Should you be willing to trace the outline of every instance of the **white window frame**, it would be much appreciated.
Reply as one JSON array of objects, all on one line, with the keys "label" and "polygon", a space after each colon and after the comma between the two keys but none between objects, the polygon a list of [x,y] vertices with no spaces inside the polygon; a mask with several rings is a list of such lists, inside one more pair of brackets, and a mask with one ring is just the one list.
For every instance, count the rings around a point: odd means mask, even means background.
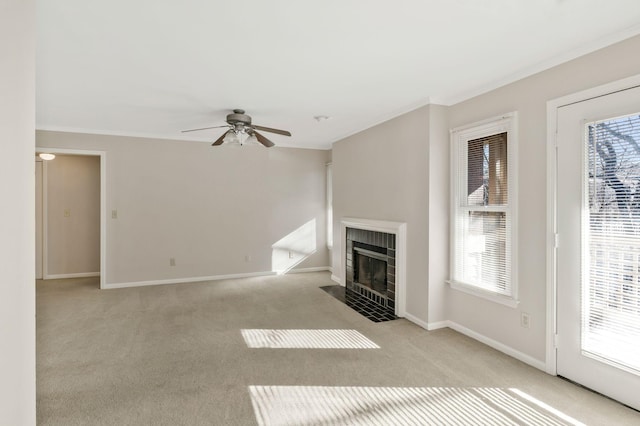
[{"label": "white window frame", "polygon": [[[451,130],[451,213],[450,244],[450,278],[448,282],[451,288],[479,297],[514,308],[518,306],[517,253],[517,165],[518,153],[517,111],[457,128]],[[506,213],[507,222],[506,227],[506,243],[507,251],[505,260],[511,293],[507,295],[456,279],[457,264],[461,261],[457,256],[461,251],[457,250],[464,242],[463,231],[459,225],[463,215],[467,215],[471,211],[502,211]],[[467,195],[467,145],[469,141],[501,133],[507,133],[507,179],[508,191],[507,204],[499,207],[493,206],[466,206]]]}]

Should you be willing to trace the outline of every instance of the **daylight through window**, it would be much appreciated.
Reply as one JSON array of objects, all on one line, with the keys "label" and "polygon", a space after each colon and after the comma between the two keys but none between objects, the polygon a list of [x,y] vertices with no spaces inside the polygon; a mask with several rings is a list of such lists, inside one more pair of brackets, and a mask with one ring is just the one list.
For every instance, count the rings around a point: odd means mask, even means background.
[{"label": "daylight through window", "polygon": [[515,201],[513,161],[515,146],[513,127],[514,116],[510,115],[489,123],[453,132],[453,173],[454,191],[453,195],[452,260],[451,284],[455,287],[460,286],[483,291],[514,299],[516,298],[516,289],[512,279],[514,266],[511,251],[513,236],[514,209]]},{"label": "daylight through window", "polygon": [[588,217],[583,223],[583,239],[586,243],[587,257],[583,276],[582,321],[582,348],[585,354],[602,358],[640,373],[640,362],[638,349],[640,340],[640,115],[635,115],[586,124],[585,141],[587,145],[585,163],[585,188]]}]

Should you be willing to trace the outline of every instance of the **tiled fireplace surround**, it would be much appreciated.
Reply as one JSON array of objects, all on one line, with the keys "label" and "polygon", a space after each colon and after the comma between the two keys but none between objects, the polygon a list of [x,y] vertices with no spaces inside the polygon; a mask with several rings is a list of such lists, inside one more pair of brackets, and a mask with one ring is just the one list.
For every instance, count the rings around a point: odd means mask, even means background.
[{"label": "tiled fireplace surround", "polygon": [[[341,221],[342,229],[342,251],[343,267],[342,282],[348,292],[352,291],[371,300],[382,308],[399,317],[405,316],[405,294],[404,290],[405,278],[405,267],[406,227],[405,223],[366,219],[345,218]],[[386,254],[387,268],[387,291],[381,294],[371,291],[365,286],[354,284],[354,276],[353,251],[354,245],[363,247],[374,246],[377,252]]]},{"label": "tiled fireplace surround", "polygon": [[[346,287],[347,291],[352,291],[361,295],[393,313],[395,309],[395,235],[370,230],[351,228],[346,228]],[[367,286],[360,285],[356,282],[355,275],[356,263],[354,250],[354,246],[360,246],[366,249],[366,245],[375,247],[382,258],[386,257],[386,290],[382,293],[370,290]]]}]

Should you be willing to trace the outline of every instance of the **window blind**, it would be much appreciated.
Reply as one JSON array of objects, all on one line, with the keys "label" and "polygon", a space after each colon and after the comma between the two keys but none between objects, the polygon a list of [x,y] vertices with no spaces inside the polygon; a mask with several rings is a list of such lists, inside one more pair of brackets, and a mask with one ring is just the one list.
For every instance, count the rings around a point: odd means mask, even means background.
[{"label": "window blind", "polygon": [[583,351],[640,372],[640,116],[636,115],[587,124],[585,128],[585,140],[587,145],[585,190],[588,202],[588,218],[583,225],[583,269],[582,326],[582,347]]},{"label": "window blind", "polygon": [[508,170],[508,132],[501,132],[473,139],[463,138],[459,140],[457,169],[454,178],[458,181],[455,211],[455,244],[454,281],[507,296],[514,296],[511,281],[510,254],[511,250],[510,235],[509,177]]}]

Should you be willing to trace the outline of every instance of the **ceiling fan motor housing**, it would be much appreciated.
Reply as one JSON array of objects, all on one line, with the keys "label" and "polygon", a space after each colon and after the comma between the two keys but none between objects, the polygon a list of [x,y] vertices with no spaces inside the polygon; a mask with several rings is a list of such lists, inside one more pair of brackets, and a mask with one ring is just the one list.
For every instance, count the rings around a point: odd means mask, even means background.
[{"label": "ceiling fan motor housing", "polygon": [[235,127],[247,127],[251,126],[251,117],[245,114],[245,111],[240,109],[234,109],[232,114],[228,114],[226,118],[227,123]]}]

